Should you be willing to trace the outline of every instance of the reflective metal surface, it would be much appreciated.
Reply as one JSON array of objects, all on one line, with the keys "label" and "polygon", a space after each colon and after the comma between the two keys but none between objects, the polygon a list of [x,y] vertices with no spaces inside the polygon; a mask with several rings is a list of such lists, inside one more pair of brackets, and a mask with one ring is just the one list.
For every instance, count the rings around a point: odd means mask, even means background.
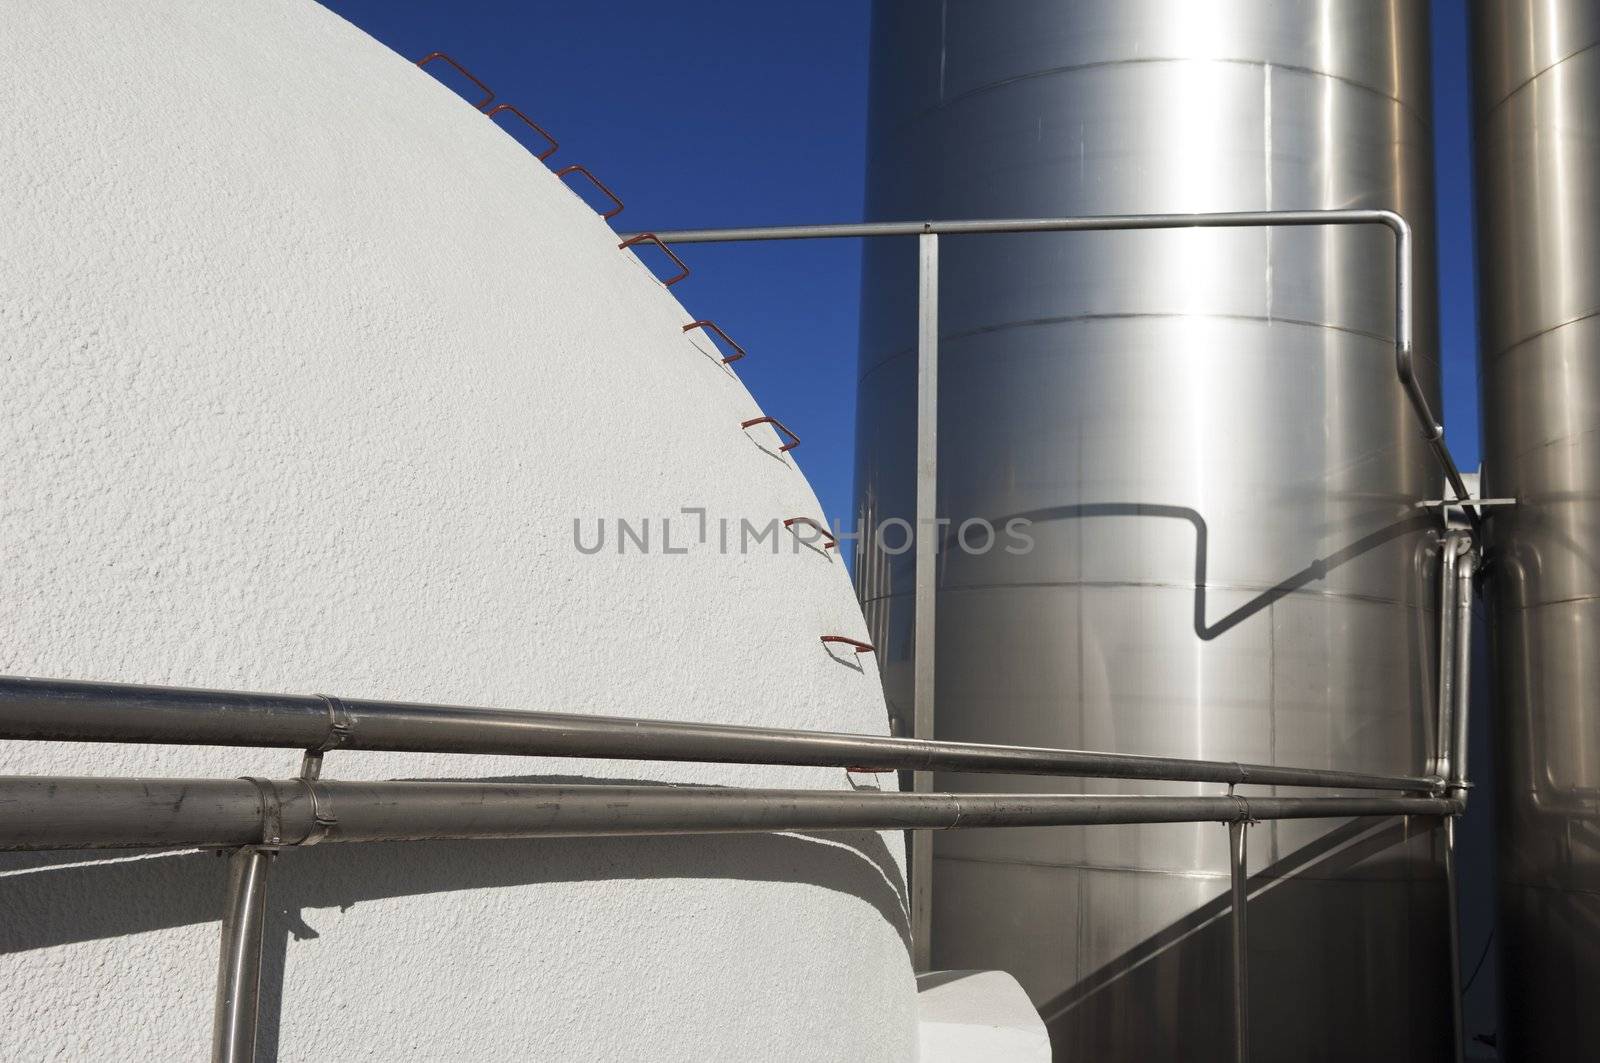
[{"label": "reflective metal surface", "polygon": [[1027,747],[922,741],[882,736],[409,702],[0,676],[0,739],[284,747],[319,752],[372,750],[841,767],[865,771],[934,770],[1224,783],[1258,782],[1281,786],[1433,792],[1443,789],[1441,779],[1416,775],[1387,775],[1230,761],[1150,757]]},{"label": "reflective metal surface", "polygon": [[[978,830],[1003,827],[1298,820],[1392,815],[1453,816],[1461,811],[1460,802],[1447,797],[1355,796],[1273,798],[978,794],[755,789],[734,787],[488,782],[193,779],[0,775],[0,851],[70,850],[96,848],[307,846],[315,844],[542,837],[582,837],[874,830]],[[247,912],[259,909],[264,870],[240,856],[230,890],[231,925],[224,928],[223,983],[237,983],[219,1000],[218,1013],[243,1018],[246,989],[232,973],[260,927]]]},{"label": "reflective metal surface", "polygon": [[212,1063],[253,1063],[256,1057],[263,933],[265,922],[266,883],[273,854],[256,846],[237,849],[229,856],[229,883],[222,924],[219,969],[214,1013]]},{"label": "reflective metal surface", "polygon": [[[938,569],[936,737],[1041,744],[1401,773],[1426,771],[1434,745],[1437,520],[1413,506],[1444,487],[1393,373],[1393,243],[1384,230],[1267,230],[944,237],[941,244],[939,515],[952,521]],[[1427,394],[1437,396],[1426,5],[1402,2],[923,2],[880,0],[875,11],[868,216],[873,220],[1352,207],[1393,208],[1417,228],[1417,365]],[[935,843],[933,965],[1013,971],[1045,1012],[1060,1058],[1232,1059],[1228,836],[1214,823],[939,836]],[[1442,842],[1431,823],[1396,821],[1383,825],[1263,824],[1251,844],[1251,1045],[1259,1059],[1449,1058],[1451,1037]],[[915,249],[882,240],[866,247],[857,512],[866,525],[914,517]],[[856,571],[892,705],[910,730],[912,551],[889,556],[864,542]],[[999,532],[990,551],[978,526],[953,539],[968,518],[986,518]],[[978,779],[940,773],[936,789],[976,788]],[[1011,518],[1027,520],[1031,550],[1004,531]],[[1169,784],[1171,794],[1220,793],[1214,786]],[[1094,782],[1090,792],[1129,792],[1126,784]]]},{"label": "reflective metal surface", "polygon": [[1247,921],[1248,903],[1247,854],[1248,822],[1235,821],[1228,824],[1230,853],[1230,903],[1232,926],[1232,960],[1235,1055],[1236,1063],[1247,1063],[1249,1055],[1248,982],[1248,938]]},{"label": "reflective metal surface", "polygon": [[1485,492],[1516,496],[1517,504],[1490,519],[1488,569],[1495,661],[1494,702],[1499,788],[1499,877],[1502,1008],[1501,1043],[1509,1060],[1592,1060],[1600,1043],[1600,1012],[1592,999],[1600,978],[1600,563],[1600,264],[1600,4],[1590,0],[1480,0],[1472,5],[1475,63],[1481,370],[1484,417]]}]

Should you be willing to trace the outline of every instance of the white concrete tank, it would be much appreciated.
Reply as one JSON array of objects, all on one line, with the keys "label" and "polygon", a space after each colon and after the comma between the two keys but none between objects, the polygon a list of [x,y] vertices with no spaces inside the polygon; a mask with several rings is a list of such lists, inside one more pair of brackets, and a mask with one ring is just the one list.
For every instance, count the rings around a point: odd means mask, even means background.
[{"label": "white concrete tank", "polygon": [[[819,634],[866,635],[843,566],[833,553],[767,541],[739,551],[738,522],[821,516],[813,491],[767,427],[739,428],[761,411],[679,304],[583,202],[467,101],[311,1],[11,2],[0,35],[0,232],[0,671],[12,674],[375,697],[886,734],[886,713],[872,656],[832,655]],[[912,1060],[917,1036],[898,834],[334,846],[284,852],[271,877],[262,1046],[264,1059]],[[0,856],[0,1043],[11,1058],[195,1059],[208,1048],[225,861],[194,851]],[[562,777],[846,789],[845,772],[332,752],[326,777]],[[292,773],[297,756],[283,751],[0,743],[0,772],[228,777]],[[616,519],[650,520],[650,552],[617,550]],[[609,537],[598,554],[575,548],[575,519],[589,546],[602,519]],[[711,535],[703,542],[686,507],[707,509]],[[720,550],[717,520],[732,521],[735,542]]]}]

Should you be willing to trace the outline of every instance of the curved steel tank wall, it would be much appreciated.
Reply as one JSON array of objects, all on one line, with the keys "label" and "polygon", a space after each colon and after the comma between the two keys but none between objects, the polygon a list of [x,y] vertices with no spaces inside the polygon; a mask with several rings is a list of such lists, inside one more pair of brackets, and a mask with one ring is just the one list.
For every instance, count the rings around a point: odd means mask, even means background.
[{"label": "curved steel tank wall", "polygon": [[1510,1059],[1552,1061],[1592,1058],[1600,1030],[1592,989],[1600,979],[1600,639],[1600,575],[1594,530],[1600,523],[1600,248],[1595,228],[1600,191],[1600,4],[1592,0],[1498,0],[1473,4],[1477,108],[1481,379],[1484,415],[1484,494],[1517,498],[1516,508],[1496,511],[1490,523],[1490,578],[1495,656],[1495,717],[1499,775],[1499,887],[1503,1043]]},{"label": "curved steel tank wall", "polygon": [[[939,561],[937,736],[1395,772],[1424,769],[1432,740],[1436,532],[1415,502],[1439,494],[1441,482],[1393,374],[1391,234],[1377,228],[945,238],[941,247],[940,515],[951,520],[1030,518],[1031,551],[1003,533],[991,552],[975,527]],[[1417,227],[1418,350],[1429,390],[1437,390],[1427,5],[1401,2],[943,3],[879,0],[874,25],[868,217],[895,219],[1350,207],[1395,208]],[[1231,1050],[1226,925],[1227,833],[1216,824],[1007,832],[936,839],[933,966],[1008,968],[1030,989],[1064,1058],[1226,1058]],[[1343,825],[1281,824],[1251,830],[1252,1043],[1267,1058],[1444,1058],[1450,1030],[1441,845],[1433,824],[1370,821]],[[915,293],[913,241],[874,242],[866,249],[857,507],[866,524],[913,517]],[[902,731],[910,728],[912,554],[884,555],[867,539],[856,574]],[[940,778],[939,787],[1061,789],[1059,781]],[[1150,784],[1085,781],[1087,792],[1153,792]]]}]

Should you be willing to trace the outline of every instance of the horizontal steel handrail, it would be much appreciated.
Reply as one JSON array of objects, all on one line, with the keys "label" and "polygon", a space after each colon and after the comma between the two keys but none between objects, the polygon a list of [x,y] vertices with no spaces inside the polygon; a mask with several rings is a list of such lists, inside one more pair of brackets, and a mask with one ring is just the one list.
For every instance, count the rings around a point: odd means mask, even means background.
[{"label": "horizontal steel handrail", "polygon": [[933,829],[1192,822],[1222,822],[1387,815],[1449,816],[1459,811],[1459,800],[1434,797],[1313,797],[1309,798],[1173,797],[777,790],[696,786],[400,781],[158,779],[0,776],[0,850],[160,847],[288,846],[318,842],[365,842],[865,830]]},{"label": "horizontal steel handrail", "polygon": [[1003,234],[1055,232],[1158,230],[1186,228],[1251,228],[1271,226],[1306,226],[1382,224],[1409,239],[1409,226],[1399,214],[1391,210],[1358,208],[1350,209],[1173,213],[1016,218],[831,223],[667,230],[653,230],[653,235],[672,243],[698,243],[908,236],[926,233],[945,235]]},{"label": "horizontal steel handrail", "polygon": [[1398,379],[1421,425],[1427,442],[1471,524],[1476,528],[1482,520],[1444,438],[1444,431],[1415,373],[1414,356],[1412,231],[1408,222],[1393,210],[1367,208],[1340,208],[1312,210],[1239,211],[1031,218],[844,223],[702,229],[659,230],[651,234],[629,234],[628,238],[649,235],[673,244],[886,237],[924,235],[1022,234],[1026,233],[1172,230],[1194,228],[1234,228],[1381,225],[1391,230],[1395,239],[1395,366]]},{"label": "horizontal steel handrail", "polygon": [[1247,763],[785,729],[302,695],[271,694],[0,676],[0,739],[74,741],[539,756],[551,757],[836,767],[870,771],[934,771],[1016,774],[1435,793],[1443,789],[1444,779],[1426,776],[1388,775]]}]

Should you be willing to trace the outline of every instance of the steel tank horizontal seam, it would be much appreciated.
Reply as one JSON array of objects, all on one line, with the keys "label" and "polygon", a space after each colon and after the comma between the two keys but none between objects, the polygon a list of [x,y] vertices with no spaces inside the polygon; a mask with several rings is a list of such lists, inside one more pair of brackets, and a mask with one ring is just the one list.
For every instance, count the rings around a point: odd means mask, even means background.
[{"label": "steel tank horizontal seam", "polygon": [[[1526,882],[1509,875],[1503,874],[1497,877],[1500,884],[1514,887],[1518,889],[1552,894],[1565,895],[1579,894],[1588,897],[1600,898],[1600,889],[1592,889],[1571,885],[1554,885]],[[1600,818],[1600,811],[1595,815]]]},{"label": "steel tank horizontal seam", "polygon": [[1527,77],[1492,103],[1480,109],[1478,119],[1483,122],[1512,99],[1547,74],[1555,70],[1571,60],[1600,47],[1600,41],[1593,41],[1565,55]]},{"label": "steel tank horizontal seam", "polygon": [[1264,324],[1271,326],[1285,325],[1313,329],[1335,331],[1369,339],[1391,348],[1394,342],[1392,335],[1377,333],[1335,323],[1284,317],[1244,314],[1176,312],[1131,312],[1070,315],[1013,320],[954,332],[940,336],[945,340],[953,340],[1035,326],[1043,326],[1083,321],[1124,321],[1146,319],[1185,320],[1199,319]]},{"label": "steel tank horizontal seam", "polygon": [[1509,602],[1496,604],[1496,608],[1503,613],[1531,613],[1539,610],[1571,605],[1580,605],[1588,602],[1600,600],[1600,592],[1578,595],[1559,598],[1544,599],[1530,603],[1518,604]]},{"label": "steel tank horizontal seam", "polygon": [[[1547,452],[1555,448],[1567,447],[1600,434],[1600,425],[1549,438],[1540,439],[1504,456],[1493,464],[1506,470],[1515,470],[1527,464],[1530,460],[1535,461]],[[1525,508],[1537,505],[1552,505],[1568,503],[1584,504],[1596,496],[1592,494],[1564,492],[1560,494],[1542,496],[1518,489],[1514,478],[1503,471],[1495,477],[1507,490],[1515,493],[1519,505]]]},{"label": "steel tank horizontal seam", "polygon": [[[1214,321],[1300,328],[1322,332],[1333,332],[1383,344],[1383,350],[1373,355],[1392,358],[1393,337],[1332,323],[1258,315],[1175,312],[1140,312],[1069,315],[1004,322],[940,334],[941,344],[988,334],[1032,328],[1045,328],[1082,322],[1121,322],[1143,320],[1174,321]],[[863,382],[875,372],[896,360],[916,356],[915,348],[903,348],[877,358],[858,376],[858,383]],[[1415,363],[1437,369],[1440,365],[1435,358],[1423,352],[1416,352]],[[941,358],[947,360],[955,356],[957,352],[941,350]]]},{"label": "steel tank horizontal seam", "polygon": [[[1145,589],[1193,591],[1202,589],[1209,593],[1237,593],[1257,595],[1277,591],[1274,585],[1245,586],[1232,584],[1206,584],[1203,588],[1193,582],[1173,581],[1168,582],[1127,580],[1121,581],[1064,580],[1060,581],[1025,581],[939,585],[939,592],[976,592],[1013,589],[1027,590],[1074,589]],[[1436,609],[1433,605],[1408,603],[1402,599],[1342,592],[1300,588],[1285,593],[1278,601],[1296,597],[1326,599],[1396,607],[1423,613],[1432,613]],[[901,591],[861,598],[862,605],[912,597],[912,591]]]},{"label": "steel tank horizontal seam", "polygon": [[[969,88],[934,105],[915,112],[906,125],[938,113],[975,98],[1016,84],[1086,71],[1107,69],[1122,66],[1197,64],[1233,65],[1247,68],[1279,70],[1308,77],[1329,80],[1393,103],[1425,129],[1431,129],[1430,120],[1410,103],[1387,90],[1346,76],[1299,65],[1242,58],[1186,56],[1167,56],[1095,61],[1031,71]],[[888,132],[889,137],[903,135],[900,130]]]},{"label": "steel tank horizontal seam", "polygon": [[1596,307],[1551,325],[1540,328],[1502,346],[1491,353],[1487,353],[1480,356],[1487,361],[1495,361],[1541,338],[1573,325],[1579,324],[1600,317],[1600,307]]}]

